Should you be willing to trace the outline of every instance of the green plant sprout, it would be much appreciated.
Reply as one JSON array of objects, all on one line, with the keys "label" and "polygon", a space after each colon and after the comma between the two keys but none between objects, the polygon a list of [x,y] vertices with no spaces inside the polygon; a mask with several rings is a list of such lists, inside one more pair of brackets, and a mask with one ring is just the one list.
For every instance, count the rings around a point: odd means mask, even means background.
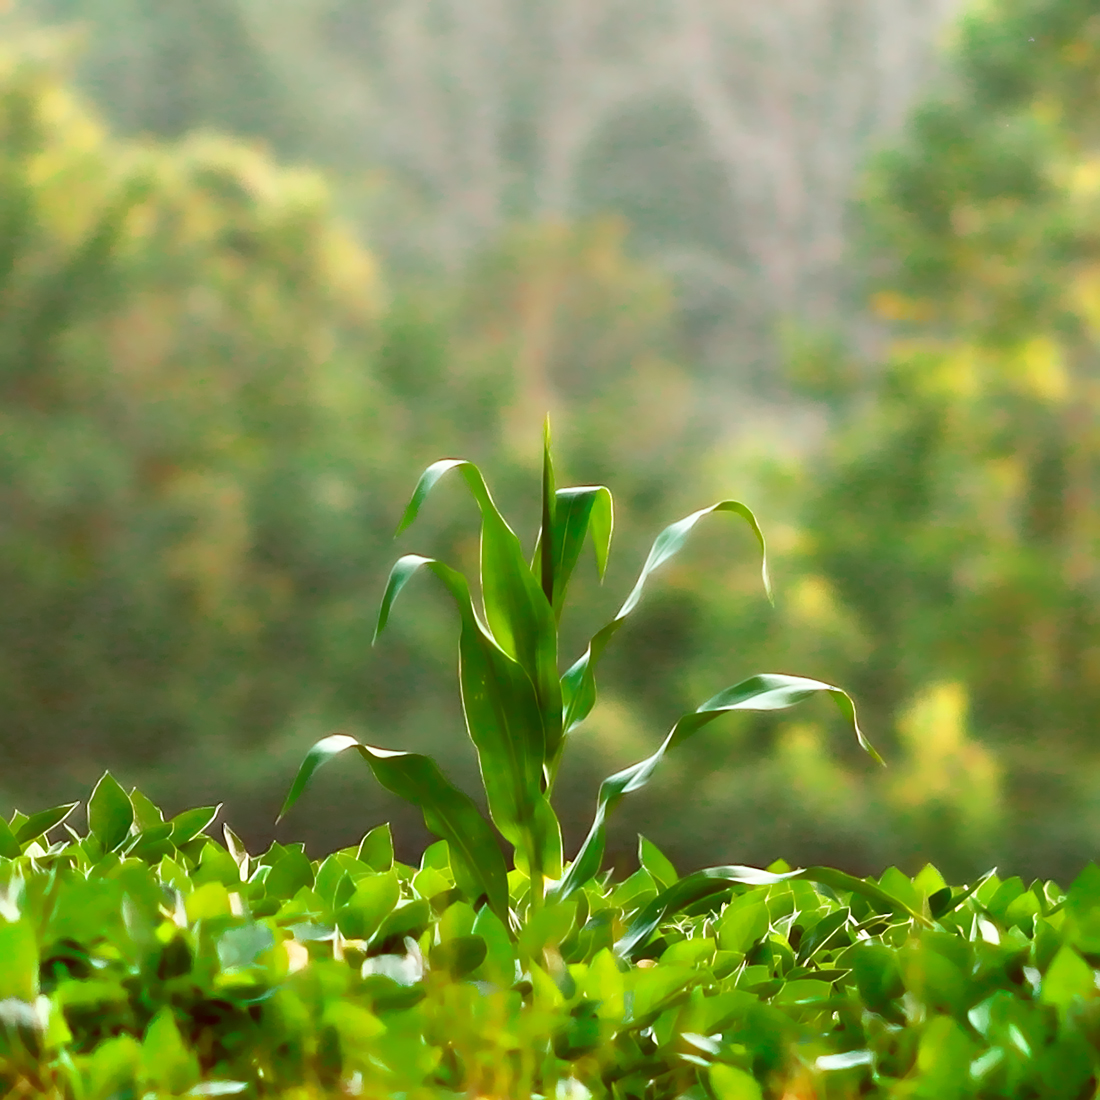
[{"label": "green plant sprout", "polygon": [[[725,512],[745,520],[759,544],[763,585],[771,599],[765,539],[753,512],[740,501],[725,500],[695,512],[666,528],[655,540],[636,583],[614,618],[593,635],[584,654],[560,675],[558,631],[570,580],[586,539],[591,538],[601,580],[606,568],[614,525],[612,493],[604,486],[555,487],[548,422],[544,434],[540,529],[532,559],[528,562],[517,536],[497,508],[479,467],[465,460],[447,459],[434,463],[421,476],[396,532],[400,534],[413,523],[430,491],[449,471],[460,473],[481,511],[480,565],[482,611],[475,606],[466,577],[440,561],[413,554],[402,556],[391,570],[379,610],[375,640],[383,633],[398,595],[420,570],[430,571],[448,590],[460,614],[459,675],[466,729],[476,749],[490,820],[484,817],[473,800],[450,783],[429,756],[374,747],[341,733],[324,738],[310,749],[287,796],[280,818],[296,803],[320,765],[352,748],[362,756],[382,786],[420,808],[429,831],[447,843],[456,884],[474,902],[484,899],[506,926],[513,926],[506,865],[497,835],[512,848],[514,866],[528,879],[527,912],[533,912],[547,899],[562,903],[601,873],[608,817],[624,796],[645,786],[664,757],[718,717],[733,711],[783,710],[818,692],[831,696],[852,726],[861,746],[880,764],[882,760],[860,730],[852,698],[840,688],[811,679],[779,674],[758,674],[722,691],[679,719],[654,754],[606,778],[600,786],[593,823],[575,859],[564,865],[561,830],[551,797],[568,738],[592,712],[597,696],[595,673],[608,644],[640,601],[648,578],[680,550],[699,520]],[[680,880],[680,905],[734,882],[773,882],[781,877],[751,868],[714,868]],[[831,869],[817,868],[789,873],[862,891],[868,886]],[[655,899],[653,926],[678,899]],[[642,938],[637,928],[627,936]]]}]

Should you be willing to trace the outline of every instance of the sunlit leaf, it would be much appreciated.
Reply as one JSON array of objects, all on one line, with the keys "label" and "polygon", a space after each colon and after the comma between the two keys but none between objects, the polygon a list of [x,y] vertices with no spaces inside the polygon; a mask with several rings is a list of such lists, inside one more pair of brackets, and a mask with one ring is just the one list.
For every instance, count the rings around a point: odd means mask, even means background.
[{"label": "sunlit leaf", "polygon": [[653,878],[660,888],[667,888],[678,882],[679,876],[670,860],[653,843],[643,836],[639,835],[638,854],[639,863]]},{"label": "sunlit leaf", "polygon": [[799,677],[765,674],[752,677],[718,694],[678,721],[659,748],[651,756],[605,779],[600,787],[594,820],[584,844],[565,876],[553,892],[555,897],[564,898],[599,873],[603,858],[606,830],[606,819],[626,794],[644,787],[667,754],[721,715],[735,711],[768,711],[788,708],[815,694],[825,693],[832,697],[842,712],[852,723],[860,744],[877,760],[881,760],[860,731],[851,699],[845,692],[831,685]]},{"label": "sunlit leaf", "polygon": [[686,876],[652,900],[631,923],[623,937],[615,945],[616,952],[627,956],[637,947],[645,942],[667,916],[707,896],[727,890],[731,884],[771,885],[800,875],[799,871],[777,874],[752,867],[732,865],[708,868]]},{"label": "sunlit leaf", "polygon": [[333,735],[315,744],[303,762],[280,813],[280,819],[292,808],[319,767],[344,751],[354,749],[366,762],[381,785],[421,809],[427,828],[436,836],[447,841],[451,849],[452,865],[459,887],[474,901],[484,895],[495,912],[507,923],[508,903],[507,874],[503,858],[491,828],[470,798],[452,785],[430,758],[419,754],[398,752],[365,745],[346,735]]},{"label": "sunlit leaf", "polygon": [[[595,552],[598,575],[603,578],[607,563],[613,530],[613,503],[610,491],[601,486],[582,486],[555,490],[553,466],[550,450],[549,424],[547,423],[544,440],[542,519],[532,568],[554,610],[555,618],[559,621],[563,610],[568,584],[581,552],[585,538],[591,532]],[[545,538],[546,531],[552,532],[552,537]]]},{"label": "sunlit leaf", "polygon": [[198,808],[183,812],[171,820],[172,830],[172,842],[178,846],[182,846],[206,830],[216,817],[221,808],[220,803],[219,806]]},{"label": "sunlit leaf", "polygon": [[88,802],[88,821],[90,833],[103,845],[105,851],[112,851],[121,845],[127,837],[134,818],[134,809],[127,794],[112,776],[107,771],[96,785]]},{"label": "sunlit leaf", "polygon": [[543,716],[532,681],[520,664],[500,648],[477,617],[464,576],[440,562],[409,554],[394,565],[379,612],[378,631],[383,631],[396,597],[416,572],[426,567],[446,586],[461,616],[460,655],[460,682],[463,708],[469,735],[477,750],[484,787],[493,822],[524,859],[533,859],[541,874],[560,875],[561,855],[560,831],[542,789],[546,741]]},{"label": "sunlit leaf", "polygon": [[757,539],[761,553],[761,572],[766,593],[771,599],[771,588],[767,568],[766,545],[763,534],[751,510],[739,501],[726,500],[692,514],[666,528],[656,539],[635,585],[614,618],[593,636],[585,653],[562,677],[562,695],[564,710],[563,729],[568,733],[587,718],[596,702],[595,671],[606,647],[641,599],[648,578],[682,548],[690,532],[703,517],[716,513],[729,513],[739,516],[747,522]]},{"label": "sunlit leaf", "polygon": [[388,822],[369,831],[362,840],[357,851],[357,859],[379,873],[387,871],[392,867],[394,859],[394,852],[392,835]]},{"label": "sunlit leaf", "polygon": [[22,848],[7,822],[0,818],[0,857],[11,859],[17,859],[22,853]]},{"label": "sunlit leaf", "polygon": [[74,802],[41,811],[32,815],[20,825],[15,835],[16,841],[21,845],[37,839],[65,821],[80,803]]}]

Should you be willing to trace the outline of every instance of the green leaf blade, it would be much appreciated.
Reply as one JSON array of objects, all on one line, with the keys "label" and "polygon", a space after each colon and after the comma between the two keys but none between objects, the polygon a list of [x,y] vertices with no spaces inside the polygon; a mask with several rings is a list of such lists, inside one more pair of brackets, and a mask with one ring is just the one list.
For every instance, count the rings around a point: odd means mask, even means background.
[{"label": "green leaf blade", "polygon": [[679,551],[698,522],[710,514],[725,513],[738,516],[746,521],[756,538],[761,551],[761,573],[766,595],[773,599],[767,563],[766,541],[753,512],[743,503],[733,500],[725,500],[689,515],[666,528],[655,540],[635,585],[613,619],[593,635],[585,654],[562,676],[563,726],[566,735],[587,718],[596,702],[595,670],[608,644],[640,601],[649,577]]},{"label": "green leaf blade", "polygon": [[[478,466],[464,459],[445,459],[430,466],[421,476],[398,529],[398,534],[413,522],[426,496],[447,472],[458,470],[480,510],[482,522],[481,541],[481,584],[486,626],[499,647],[520,664],[535,685],[543,717],[544,743],[551,755],[560,741],[562,714],[560,681],[557,664],[557,630],[551,606],[523,553],[519,540],[499,511]],[[394,598],[415,571],[411,555],[393,568],[384,598],[376,637],[384,627]]]},{"label": "green leaf blade", "polygon": [[602,862],[606,839],[606,818],[626,795],[645,786],[666,754],[722,715],[735,711],[768,711],[788,708],[815,694],[826,693],[835,698],[843,697],[842,712],[850,715],[860,743],[881,763],[880,758],[863,736],[856,721],[854,705],[847,694],[832,685],[800,677],[772,674],[764,674],[752,677],[724,690],[678,721],[657,750],[647,758],[605,779],[600,788],[593,823],[578,855],[564,877],[551,892],[556,899],[563,900],[598,873]]},{"label": "green leaf blade", "polygon": [[94,789],[88,803],[88,823],[91,834],[102,844],[105,851],[113,851],[125,841],[134,820],[134,809],[129,797],[109,772],[105,772]]},{"label": "green leaf blade", "polygon": [[43,836],[52,829],[65,822],[80,803],[74,802],[50,808],[32,815],[20,825],[15,835],[16,841],[21,845],[26,844]]},{"label": "green leaf blade", "polygon": [[425,567],[439,579],[453,599],[460,615],[459,674],[463,710],[469,735],[476,749],[491,816],[498,829],[523,855],[528,864],[553,877],[561,873],[560,828],[550,828],[549,806],[542,791],[543,768],[547,756],[545,714],[528,671],[500,647],[478,618],[464,575],[433,559],[408,554],[392,569],[379,615],[380,630],[384,626],[397,595],[418,571]]},{"label": "green leaf blade", "polygon": [[435,836],[448,842],[452,855],[452,866],[459,886],[474,902],[483,894],[495,912],[506,922],[508,909],[507,870],[492,829],[470,798],[451,784],[431,758],[418,754],[383,749],[363,744],[348,735],[336,734],[318,741],[306,755],[280,813],[279,820],[294,806],[318,769],[336,756],[353,748],[365,760],[381,786],[421,809],[426,826]]}]

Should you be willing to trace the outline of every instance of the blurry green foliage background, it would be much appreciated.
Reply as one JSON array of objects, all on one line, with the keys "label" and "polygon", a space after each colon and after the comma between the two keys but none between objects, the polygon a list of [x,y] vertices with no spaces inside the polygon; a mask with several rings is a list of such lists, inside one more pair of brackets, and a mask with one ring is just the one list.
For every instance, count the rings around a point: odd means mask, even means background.
[{"label": "blurry green foliage background", "polygon": [[[950,879],[989,868],[1069,880],[1100,839],[1100,756],[1093,731],[1100,695],[1100,20],[1089,0],[991,0],[961,14],[902,129],[863,127],[858,170],[846,183],[843,277],[828,305],[783,283],[784,255],[815,286],[810,229],[743,263],[732,244],[724,261],[764,289],[726,299],[698,289],[675,259],[722,238],[717,160],[693,148],[686,106],[637,96],[620,127],[575,156],[577,202],[525,200],[566,186],[534,153],[521,124],[541,101],[510,83],[512,190],[454,208],[398,165],[383,128],[349,152],[359,115],[339,98],[343,70],[317,76],[349,14],[338,5],[272,5],[263,34],[244,0],[180,5],[40,0],[7,13],[0,76],[0,793],[26,811],[51,798],[80,797],[107,765],[171,808],[219,797],[245,836],[265,837],[303,747],[336,728],[388,745],[429,749],[459,782],[474,777],[455,696],[455,624],[441,603],[418,591],[385,644],[369,649],[372,614],[395,546],[389,536],[417,473],[434,458],[457,454],[482,463],[528,542],[538,517],[510,511],[538,479],[540,418],[551,410],[564,480],[607,483],[617,497],[617,547],[605,586],[579,576],[579,620],[565,627],[574,647],[617,607],[657,530],[688,511],[733,494],[755,508],[771,541],[777,608],[761,598],[752,549],[740,531],[713,524],[663,578],[607,659],[604,694],[557,789],[568,843],[575,845],[600,776],[647,753],[682,709],[763,668],[822,678],[849,688],[890,767],[881,774],[854,751],[824,703],[789,719],[731,720],[694,746],[618,821],[614,844],[626,854],[637,830],[656,837],[682,868],[714,862],[829,862],[860,873],[933,859]],[[422,840],[415,817],[356,775],[333,773],[281,830],[319,847],[345,843],[390,816],[409,852]],[[469,565],[476,553],[476,518],[458,493],[434,499],[414,540],[399,545]],[[657,205],[641,193],[640,150],[676,137]],[[56,25],[82,20],[80,45]]]}]

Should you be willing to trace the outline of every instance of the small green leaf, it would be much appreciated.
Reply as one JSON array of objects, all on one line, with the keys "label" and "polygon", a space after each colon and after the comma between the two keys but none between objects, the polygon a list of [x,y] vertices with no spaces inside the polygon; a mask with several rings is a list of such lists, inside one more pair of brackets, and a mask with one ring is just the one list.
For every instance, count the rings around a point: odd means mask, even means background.
[{"label": "small green leaf", "polygon": [[719,948],[724,951],[747,952],[751,946],[766,935],[770,927],[770,915],[762,892],[750,892],[733,899],[723,912],[717,928]]},{"label": "small green leaf", "polygon": [[503,988],[509,988],[516,979],[515,957],[506,924],[488,907],[483,907],[477,914],[471,932],[484,940],[487,950],[486,957],[475,974]]},{"label": "small green leaf", "polygon": [[659,889],[666,889],[678,882],[679,876],[670,860],[650,841],[639,833],[638,857],[640,865],[649,873],[657,884]]},{"label": "small green leaf", "polygon": [[881,1013],[887,1010],[891,1002],[903,995],[905,988],[895,952],[884,944],[867,941],[857,944],[848,957],[861,999],[874,1012]]},{"label": "small green leaf", "polygon": [[217,943],[218,960],[223,970],[239,969],[253,965],[262,954],[272,948],[275,942],[274,935],[270,927],[264,923],[254,923],[240,927],[232,928],[223,933]]},{"label": "small green leaf", "polygon": [[191,892],[185,899],[185,907],[188,920],[193,923],[200,920],[206,920],[230,916],[232,912],[227,887],[219,881],[209,881]]},{"label": "small green leaf", "polygon": [[370,830],[363,838],[357,852],[357,859],[377,872],[386,872],[393,866],[394,852],[392,836],[389,823],[385,823]]},{"label": "small green leaf", "polygon": [[470,934],[455,937],[432,948],[429,958],[431,969],[446,972],[455,980],[461,980],[480,966],[487,956],[487,946],[485,940],[479,935]]},{"label": "small green leaf", "polygon": [[249,858],[249,854],[243,842],[227,824],[223,824],[223,833],[227,850],[234,861],[241,870],[243,875],[247,876],[247,866]]},{"label": "small green leaf", "polygon": [[400,886],[393,870],[382,874],[366,875],[357,881],[353,894],[337,913],[337,923],[343,935],[350,939],[369,940],[398,903],[400,896]]},{"label": "small green leaf", "polygon": [[763,1100],[763,1093],[761,1087],[751,1075],[734,1066],[719,1063],[710,1066],[708,1073],[711,1088],[717,1100]]},{"label": "small green leaf", "polygon": [[174,853],[175,847],[171,842],[172,825],[163,822],[143,830],[126,844],[123,850],[126,856],[151,862],[158,862],[163,857]]},{"label": "small green leaf", "polygon": [[954,1019],[945,1015],[937,1015],[929,1023],[920,1040],[917,1063],[924,1095],[934,1096],[939,1100],[952,1100],[973,1095],[968,1084],[972,1045],[964,1031]]},{"label": "small green leaf", "polygon": [[166,1006],[160,1009],[149,1024],[142,1042],[142,1066],[144,1079],[175,1095],[183,1093],[198,1083],[200,1076],[198,1061],[195,1055],[187,1049],[177,1026],[171,1009]]},{"label": "small green leaf", "polygon": [[1040,992],[1040,1002],[1051,1004],[1064,1011],[1077,998],[1094,997],[1097,992],[1094,971],[1070,945],[1063,945],[1058,951],[1043,977]]},{"label": "small green leaf", "polygon": [[159,825],[164,820],[162,811],[135,787],[130,793],[130,799],[134,808],[136,825],[142,830]]},{"label": "small green leaf", "polygon": [[314,880],[314,873],[309,859],[304,853],[292,848],[284,853],[274,864],[264,882],[266,896],[283,901],[291,899],[304,887],[312,887]]},{"label": "small green leaf", "polygon": [[37,942],[33,926],[27,919],[10,922],[0,917],[0,1001],[12,998],[26,1002],[33,1002],[38,993],[39,956]]},{"label": "small green leaf", "polygon": [[181,847],[204,832],[214,820],[221,809],[221,804],[215,807],[204,807],[185,811],[171,819],[172,830],[171,837],[172,841],[177,847]]},{"label": "small green leaf", "polygon": [[430,903],[425,899],[418,899],[400,903],[385,916],[380,926],[371,939],[372,946],[380,945],[395,937],[401,939],[405,937],[419,938],[430,924],[432,915]]},{"label": "small green leaf", "polygon": [[106,1040],[97,1046],[91,1056],[87,1071],[88,1093],[90,1097],[102,1098],[133,1093],[134,1078],[140,1068],[142,1060],[142,1047],[131,1035],[120,1035]]},{"label": "small green leaf", "polygon": [[18,859],[22,853],[22,848],[5,819],[0,818],[0,856],[9,859]]},{"label": "small green leaf", "polygon": [[[19,826],[15,836],[16,840],[21,846],[37,839],[65,821],[79,804],[75,802],[54,807],[34,814]],[[0,854],[5,854],[1,849]]]},{"label": "small green leaf", "polygon": [[88,823],[90,832],[100,843],[106,851],[113,851],[125,842],[134,819],[134,809],[129,797],[109,772],[105,772],[93,791],[88,803]]}]

